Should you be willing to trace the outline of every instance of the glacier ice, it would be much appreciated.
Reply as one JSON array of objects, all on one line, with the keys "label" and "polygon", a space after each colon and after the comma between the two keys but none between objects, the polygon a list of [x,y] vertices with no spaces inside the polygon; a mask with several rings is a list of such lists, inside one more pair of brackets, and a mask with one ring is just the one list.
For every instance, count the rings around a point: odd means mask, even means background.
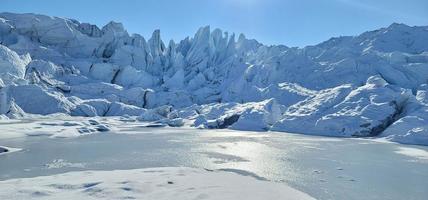
[{"label": "glacier ice", "polygon": [[235,35],[208,26],[200,28],[195,35],[178,42],[172,40],[166,43],[162,40],[160,30],[155,30],[150,39],[134,33],[130,35],[121,23],[111,22],[100,28],[95,25],[80,22],[76,20],[35,14],[0,13],[0,119],[24,117],[33,114],[45,115],[59,113],[75,116],[137,116],[140,121],[151,121],[176,126],[186,125],[201,128],[228,128],[242,130],[265,131],[269,130],[345,137],[382,136],[394,141],[415,144],[428,144],[427,112],[428,56],[428,28],[424,26],[408,26],[404,24],[393,24],[388,27],[366,32],[356,36],[345,36],[332,38],[320,44],[299,48],[278,45],[266,46],[241,34],[235,40]]}]

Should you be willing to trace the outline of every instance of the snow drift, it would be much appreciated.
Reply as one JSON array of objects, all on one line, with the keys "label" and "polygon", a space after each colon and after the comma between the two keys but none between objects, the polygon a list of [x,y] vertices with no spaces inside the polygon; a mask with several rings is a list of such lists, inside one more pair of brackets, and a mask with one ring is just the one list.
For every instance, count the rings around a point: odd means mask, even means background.
[{"label": "snow drift", "polygon": [[50,176],[21,179],[13,179],[5,181],[0,181],[0,185],[2,189],[0,192],[0,198],[5,199],[62,199],[66,198],[71,199],[149,199],[167,200],[174,199],[180,200],[197,199],[228,200],[234,200],[240,198],[259,200],[260,199],[275,199],[298,200],[315,199],[308,195],[292,188],[282,183],[276,183],[258,180],[254,178],[231,173],[218,171],[212,172],[202,170],[187,168],[149,168],[145,169],[126,170],[106,171],[93,171],[73,172]]}]

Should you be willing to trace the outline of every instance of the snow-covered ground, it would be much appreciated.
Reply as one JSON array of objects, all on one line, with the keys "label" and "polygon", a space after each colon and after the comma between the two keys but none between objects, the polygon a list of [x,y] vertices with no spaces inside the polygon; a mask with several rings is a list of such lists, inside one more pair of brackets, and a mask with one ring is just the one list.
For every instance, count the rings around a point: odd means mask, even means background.
[{"label": "snow-covered ground", "polygon": [[[282,45],[266,46],[241,34],[235,40],[235,35],[216,29],[212,30],[209,26],[200,28],[196,34],[181,41],[164,43],[158,30],[147,40],[141,35],[128,33],[121,23],[111,22],[101,28],[91,24],[69,19],[33,14],[0,13],[0,119],[32,118],[32,114],[45,115],[61,113],[73,116],[138,116],[139,121],[149,121],[170,126],[188,126],[210,129],[228,128],[238,130],[295,132],[299,133],[345,137],[382,137],[394,142],[428,145],[428,139],[428,28],[424,26],[410,26],[394,23],[387,27],[353,36],[336,37],[319,44],[302,48],[295,48]],[[80,134],[109,128],[92,125],[88,130],[80,130]]]},{"label": "snow-covered ground", "polygon": [[73,172],[57,175],[23,179],[16,179],[4,181],[0,181],[0,199],[71,199],[94,199],[112,200],[117,199],[178,200],[202,199],[213,200],[234,200],[239,199],[258,200],[262,199],[279,200],[308,200],[313,198],[301,192],[281,184],[257,180],[251,177],[242,176],[229,172],[216,172],[186,168],[148,168],[144,169],[105,171],[93,171]]}]

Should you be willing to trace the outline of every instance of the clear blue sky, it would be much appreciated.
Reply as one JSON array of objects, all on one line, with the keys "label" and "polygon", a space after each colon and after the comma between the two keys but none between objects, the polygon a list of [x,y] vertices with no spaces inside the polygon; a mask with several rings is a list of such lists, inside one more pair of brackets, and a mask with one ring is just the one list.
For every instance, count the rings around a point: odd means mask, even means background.
[{"label": "clear blue sky", "polygon": [[177,41],[182,39],[186,36],[193,35],[200,26],[210,25],[214,28],[220,28],[230,32],[243,33],[249,38],[254,38],[266,44],[284,44],[290,46],[302,46],[316,44],[334,36],[349,35],[355,35],[365,31],[387,26],[394,22],[405,23],[409,25],[428,25],[428,0],[278,0],[0,0],[0,12],[30,12],[77,19],[82,22],[88,22],[102,26],[112,20],[122,22],[129,33],[139,33],[148,38],[154,29],[161,29],[162,38],[166,40],[173,39]]}]

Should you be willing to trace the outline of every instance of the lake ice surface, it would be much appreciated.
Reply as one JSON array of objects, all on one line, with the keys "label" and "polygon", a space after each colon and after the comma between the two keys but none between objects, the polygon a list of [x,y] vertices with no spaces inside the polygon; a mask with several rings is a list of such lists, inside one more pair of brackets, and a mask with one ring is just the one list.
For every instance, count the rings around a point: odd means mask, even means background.
[{"label": "lake ice surface", "polygon": [[95,134],[72,138],[51,138],[44,135],[0,139],[0,145],[7,147],[18,148],[23,150],[0,156],[0,180],[56,174],[69,171],[96,170],[131,169],[153,167],[190,167],[225,170],[277,182],[283,182],[318,199],[426,199],[428,195],[428,148],[423,146],[410,146],[364,139],[352,139],[323,137],[271,132],[249,132],[226,130],[202,130],[186,128],[151,128],[121,125],[117,132]]}]

